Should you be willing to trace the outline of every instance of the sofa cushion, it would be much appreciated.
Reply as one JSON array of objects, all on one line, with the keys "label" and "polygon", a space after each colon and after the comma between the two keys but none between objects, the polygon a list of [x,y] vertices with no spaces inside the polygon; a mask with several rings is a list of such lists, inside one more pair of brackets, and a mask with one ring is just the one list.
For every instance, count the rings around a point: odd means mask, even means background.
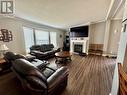
[{"label": "sofa cushion", "polygon": [[41,44],[40,51],[43,52],[50,51],[54,48],[53,44],[43,44],[42,46]]},{"label": "sofa cushion", "polygon": [[50,51],[52,49],[46,45],[41,45],[40,51],[43,52]]},{"label": "sofa cushion", "polygon": [[46,67],[49,63],[49,62],[44,60],[42,61],[38,59],[34,59],[34,61],[30,62],[35,65],[33,66],[35,66],[40,70],[41,70]]},{"label": "sofa cushion", "polygon": [[49,68],[46,68],[41,71],[46,78],[49,78],[55,71]]},{"label": "sofa cushion", "polygon": [[30,47],[30,50],[36,50],[40,51],[40,47],[42,46],[39,45],[32,45],[34,46]]},{"label": "sofa cushion", "polygon": [[49,44],[49,46],[52,50],[54,47],[54,45],[53,44]]}]

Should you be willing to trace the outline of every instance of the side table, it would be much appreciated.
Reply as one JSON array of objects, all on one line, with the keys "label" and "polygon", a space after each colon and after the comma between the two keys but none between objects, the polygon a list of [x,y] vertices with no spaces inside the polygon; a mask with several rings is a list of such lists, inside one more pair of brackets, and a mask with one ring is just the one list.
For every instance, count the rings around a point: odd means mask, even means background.
[{"label": "side table", "polygon": [[0,58],[0,72],[3,72],[10,69],[10,64],[6,62],[7,61],[3,58]]}]

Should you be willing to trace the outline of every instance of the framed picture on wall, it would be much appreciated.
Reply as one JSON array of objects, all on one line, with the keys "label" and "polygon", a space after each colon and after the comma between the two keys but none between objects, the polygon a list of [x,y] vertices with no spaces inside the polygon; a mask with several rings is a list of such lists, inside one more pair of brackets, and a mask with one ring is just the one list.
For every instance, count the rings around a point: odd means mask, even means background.
[{"label": "framed picture on wall", "polygon": [[13,37],[12,32],[6,29],[1,29],[0,32],[0,41],[7,42],[14,40],[12,39]]}]

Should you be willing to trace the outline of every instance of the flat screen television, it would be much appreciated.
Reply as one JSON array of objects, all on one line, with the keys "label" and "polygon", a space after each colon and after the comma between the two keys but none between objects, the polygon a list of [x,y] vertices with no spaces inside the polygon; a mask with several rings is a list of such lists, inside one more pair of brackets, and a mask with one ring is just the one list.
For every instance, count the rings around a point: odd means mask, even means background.
[{"label": "flat screen television", "polygon": [[89,27],[90,26],[81,26],[79,27],[74,27],[70,29],[70,37],[88,37]]}]

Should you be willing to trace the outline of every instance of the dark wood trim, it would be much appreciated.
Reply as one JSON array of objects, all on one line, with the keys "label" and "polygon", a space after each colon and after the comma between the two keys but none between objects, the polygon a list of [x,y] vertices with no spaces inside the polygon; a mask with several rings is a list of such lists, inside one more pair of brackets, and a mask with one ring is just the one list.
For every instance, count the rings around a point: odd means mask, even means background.
[{"label": "dark wood trim", "polygon": [[118,63],[118,67],[119,75],[119,95],[127,95],[127,74],[124,72],[123,67],[121,63]]},{"label": "dark wood trim", "polygon": [[127,22],[127,19],[123,20],[122,22],[123,24],[126,20]]},{"label": "dark wood trim", "polygon": [[34,40],[34,45],[36,45],[36,39],[35,28],[33,28],[33,32]]}]

